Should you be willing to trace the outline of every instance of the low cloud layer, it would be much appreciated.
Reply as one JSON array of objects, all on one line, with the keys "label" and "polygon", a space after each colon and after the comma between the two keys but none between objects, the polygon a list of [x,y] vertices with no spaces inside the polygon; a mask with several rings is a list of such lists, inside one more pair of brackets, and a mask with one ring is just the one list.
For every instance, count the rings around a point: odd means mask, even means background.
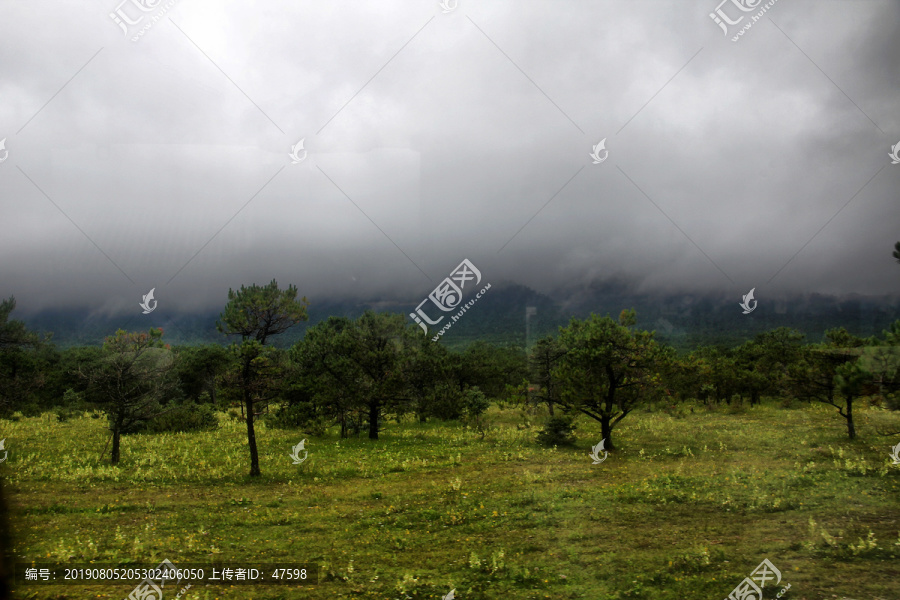
[{"label": "low cloud layer", "polygon": [[[899,169],[887,155],[900,140],[900,43],[896,34],[900,5],[891,2],[779,1],[734,43],[709,16],[717,2],[460,2],[445,14],[438,2],[323,3],[166,1],[109,2],[98,0],[49,6],[7,1],[0,9],[0,132],[9,155],[0,165],[0,297],[15,294],[23,311],[76,306],[103,312],[133,311],[150,287],[169,310],[194,311],[222,307],[229,287],[272,280],[295,284],[310,300],[340,297],[418,301],[466,257],[492,282],[519,282],[544,292],[624,276],[646,290],[741,294],[754,287],[770,296],[786,293],[895,294],[900,270],[889,254],[900,236]],[[109,16],[117,10],[134,21],[130,35],[153,23],[135,43]],[[720,10],[745,24],[754,16],[728,1]],[[608,159],[593,165],[591,148],[605,138]],[[302,138],[306,158],[294,165],[289,152]]]}]

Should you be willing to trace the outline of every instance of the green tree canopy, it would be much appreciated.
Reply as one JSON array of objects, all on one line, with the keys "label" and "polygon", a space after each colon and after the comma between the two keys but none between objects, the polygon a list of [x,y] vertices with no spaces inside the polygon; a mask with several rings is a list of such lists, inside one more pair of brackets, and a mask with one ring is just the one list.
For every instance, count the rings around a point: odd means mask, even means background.
[{"label": "green tree canopy", "polygon": [[291,285],[283,290],[279,289],[277,281],[273,279],[269,284],[262,286],[254,284],[248,287],[243,285],[236,291],[229,289],[228,302],[217,324],[218,330],[227,335],[239,335],[244,339],[253,338],[264,345],[270,336],[281,334],[298,323],[307,320],[308,300],[304,297],[297,301],[297,286]]},{"label": "green tree canopy", "polygon": [[606,441],[606,448],[613,449],[612,429],[642,402],[659,394],[662,389],[658,374],[658,368],[662,362],[673,359],[675,354],[669,349],[664,349],[653,337],[653,333],[636,329],[634,311],[623,311],[618,322],[609,317],[600,317],[593,314],[586,320],[573,319],[568,326],[560,329],[560,342],[568,350],[557,371],[561,386],[561,403],[600,422],[603,437]]},{"label": "green tree canopy", "polygon": [[37,334],[28,330],[23,322],[19,320],[10,320],[10,315],[16,307],[16,301],[13,295],[8,298],[0,302],[0,352],[12,348],[20,348],[30,346],[37,346],[42,340]]},{"label": "green tree canopy", "polygon": [[99,360],[81,364],[81,376],[87,380],[94,395],[107,414],[112,437],[111,464],[118,464],[120,459],[120,434],[127,432],[135,425],[143,421],[147,421],[165,412],[160,403],[175,391],[175,382],[169,375],[174,362],[172,354],[168,346],[162,341],[163,331],[161,327],[144,332],[129,332],[119,329],[114,336],[106,337]]},{"label": "green tree canopy", "polygon": [[292,285],[283,290],[278,287],[277,281],[273,279],[269,284],[245,286],[236,291],[229,289],[228,302],[216,326],[221,333],[242,337],[240,344],[233,347],[234,356],[238,359],[230,380],[240,393],[245,410],[251,463],[250,476],[261,475],[256,438],[254,420],[257,415],[256,409],[276,396],[273,391],[285,372],[275,354],[263,349],[270,337],[281,334],[298,323],[307,320],[308,300],[304,297],[297,301],[297,287]]}]

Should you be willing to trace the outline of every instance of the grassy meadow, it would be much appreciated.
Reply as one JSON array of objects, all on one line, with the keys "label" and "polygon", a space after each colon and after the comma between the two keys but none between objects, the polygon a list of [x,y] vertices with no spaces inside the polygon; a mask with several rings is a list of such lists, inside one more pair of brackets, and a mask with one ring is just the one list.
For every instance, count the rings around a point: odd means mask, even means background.
[{"label": "grassy meadow", "polygon": [[[892,466],[889,451],[897,438],[876,436],[876,429],[899,429],[896,415],[871,406],[858,411],[859,440],[848,441],[843,420],[829,407],[802,404],[787,409],[775,404],[752,407],[680,407],[670,410],[643,410],[629,415],[614,431],[615,450],[604,463],[593,465],[587,453],[600,440],[599,425],[581,417],[574,448],[543,448],[535,443],[536,427],[526,428],[518,410],[493,408],[488,413],[491,426],[484,437],[455,423],[388,422],[379,440],[339,439],[335,430],[318,438],[257,424],[262,478],[250,479],[245,425],[220,414],[220,429],[203,433],[124,436],[121,465],[113,468],[102,454],[109,438],[105,419],[84,415],[59,423],[53,414],[0,422],[9,458],[0,468],[8,489],[17,556],[44,562],[144,562],[205,563],[211,561],[309,562],[318,566],[319,585],[299,587],[192,587],[181,597],[191,600],[236,599],[440,599],[454,588],[457,600],[516,599],[723,599],[766,557],[783,573],[780,586],[764,588],[767,600],[789,583],[784,599],[900,599],[900,466]],[[68,587],[17,587],[18,599],[126,598],[133,584]],[[310,459],[298,466],[288,457],[292,446],[305,437]]]}]

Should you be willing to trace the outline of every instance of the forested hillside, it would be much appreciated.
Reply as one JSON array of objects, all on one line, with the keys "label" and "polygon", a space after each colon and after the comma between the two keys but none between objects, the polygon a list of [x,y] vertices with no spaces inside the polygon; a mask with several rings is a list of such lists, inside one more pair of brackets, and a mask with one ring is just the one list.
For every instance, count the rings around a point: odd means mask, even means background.
[{"label": "forested hillside", "polygon": [[[523,286],[514,285],[493,287],[440,342],[445,346],[460,349],[478,340],[500,345],[525,347],[526,343],[526,308],[536,308],[529,320],[530,343],[543,335],[554,334],[573,317],[584,318],[592,313],[615,316],[623,308],[636,308],[640,327],[657,332],[657,338],[684,352],[702,345],[737,345],[764,331],[784,326],[796,328],[813,340],[821,340],[826,330],[842,326],[855,335],[870,336],[879,333],[900,317],[900,299],[891,296],[875,297],[854,296],[843,298],[820,295],[801,296],[772,300],[761,297],[758,308],[750,315],[743,315],[735,298],[637,293],[626,283],[614,282],[578,290],[564,290],[552,298]],[[120,327],[127,330],[163,326],[171,344],[227,343],[214,326],[218,311],[190,314],[166,312],[164,305],[150,315],[135,314],[119,317],[110,317],[77,310],[51,311],[28,313],[20,317],[32,330],[53,333],[54,342],[60,347],[101,344],[106,335]],[[332,316],[358,317],[375,305],[379,310],[408,314],[418,301],[412,299],[406,304],[378,299],[362,302],[310,298],[309,321],[300,323],[274,343],[285,349],[300,339],[307,328]]]}]

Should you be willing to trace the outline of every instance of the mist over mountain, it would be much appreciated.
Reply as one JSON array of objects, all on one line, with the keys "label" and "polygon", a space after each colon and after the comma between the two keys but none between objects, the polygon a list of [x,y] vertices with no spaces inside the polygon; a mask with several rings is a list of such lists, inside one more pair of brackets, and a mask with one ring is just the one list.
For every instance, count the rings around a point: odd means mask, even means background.
[{"label": "mist over mountain", "polygon": [[[657,331],[657,338],[683,351],[704,344],[736,345],[758,333],[782,326],[793,327],[805,333],[808,341],[819,341],[826,329],[840,326],[861,337],[879,334],[900,316],[900,298],[894,295],[879,296],[807,294],[770,298],[756,293],[757,308],[746,316],[739,305],[741,298],[727,297],[723,294],[693,294],[640,291],[632,281],[621,278],[593,282],[589,284],[560,290],[548,295],[515,283],[502,283],[493,287],[458,319],[438,342],[454,348],[461,348],[477,340],[504,345],[523,346],[547,334],[554,334],[573,317],[583,318],[592,313],[616,317],[622,309],[636,308],[639,328]],[[134,314],[113,316],[72,309],[55,309],[14,315],[33,329],[53,333],[52,341],[61,347],[102,344],[103,338],[119,329],[134,330],[163,327],[166,341],[171,344],[230,343],[231,339],[218,332],[215,325],[221,311],[171,312],[163,304],[146,316],[136,309]],[[272,340],[277,347],[288,347],[301,337],[307,328],[332,316],[357,317],[368,309],[397,312],[407,315],[415,309],[415,304],[377,297],[364,302],[353,299],[331,298],[309,302],[309,320]],[[434,336],[438,329],[432,326],[428,334]]]}]

